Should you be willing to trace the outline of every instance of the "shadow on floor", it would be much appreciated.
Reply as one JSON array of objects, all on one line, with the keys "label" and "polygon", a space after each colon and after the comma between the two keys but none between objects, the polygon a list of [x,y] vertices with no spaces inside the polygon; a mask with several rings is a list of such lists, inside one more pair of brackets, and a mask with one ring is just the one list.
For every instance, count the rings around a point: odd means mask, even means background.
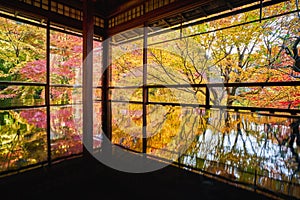
[{"label": "shadow on floor", "polygon": [[35,198],[44,199],[59,199],[63,198],[72,199],[127,199],[178,199],[182,200],[191,199],[201,199],[205,200],[224,199],[238,200],[243,199],[253,199],[258,200],[272,199],[265,196],[211,179],[198,174],[180,169],[173,166],[168,166],[162,169],[152,172],[144,173],[128,173],[115,170],[104,165],[92,157],[78,157],[55,164],[50,167],[44,167],[28,171],[0,179],[0,192],[1,198],[6,197],[10,199],[31,199]]}]

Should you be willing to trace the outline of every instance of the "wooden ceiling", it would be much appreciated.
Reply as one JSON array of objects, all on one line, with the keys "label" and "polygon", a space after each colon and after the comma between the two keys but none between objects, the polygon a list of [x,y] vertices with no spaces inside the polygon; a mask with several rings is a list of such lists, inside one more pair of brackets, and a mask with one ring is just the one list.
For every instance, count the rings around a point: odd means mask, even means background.
[{"label": "wooden ceiling", "polygon": [[[255,4],[249,9],[258,9],[262,6],[274,4],[285,1],[287,0],[91,0],[93,3],[94,14],[97,19],[97,24],[95,29],[96,33],[100,35],[105,32],[109,35],[113,35],[135,27],[144,26],[147,22],[147,26],[164,28],[169,27],[199,18],[206,18],[214,14],[220,13],[224,11],[234,12],[238,7]],[[33,15],[48,19],[53,23],[78,30],[82,30],[82,18],[83,14],[82,9],[84,0],[0,0],[0,10],[4,10],[15,13],[26,13],[27,16]]]},{"label": "wooden ceiling", "polygon": [[[112,35],[134,27],[143,26],[146,21],[149,27],[157,27],[164,28],[199,18],[207,17],[217,13],[220,13],[224,11],[231,11],[239,7],[256,3],[256,6],[252,7],[252,9],[257,9],[261,6],[270,5],[286,1],[284,0],[93,0],[95,4],[95,13],[109,22],[108,33]],[[128,21],[124,20],[122,22],[122,13],[128,12],[134,8],[138,7],[140,5],[144,5],[144,14]],[[77,1],[77,7],[80,8],[83,0],[56,0],[73,6]],[[151,6],[152,3],[154,8],[157,3],[157,8],[146,13],[146,5]],[[110,26],[110,20],[121,21],[120,23]]]},{"label": "wooden ceiling", "polygon": [[119,13],[125,10],[135,6],[143,3],[145,1],[141,0],[96,0],[96,10],[106,16],[110,16],[114,14],[115,13]]},{"label": "wooden ceiling", "polygon": [[[141,4],[146,1],[144,0],[93,0],[93,1],[95,5],[95,12],[104,17],[108,17],[116,13],[119,13],[137,5]],[[64,4],[67,5],[78,8],[78,9],[82,8],[83,0],[56,0],[56,1]]]}]

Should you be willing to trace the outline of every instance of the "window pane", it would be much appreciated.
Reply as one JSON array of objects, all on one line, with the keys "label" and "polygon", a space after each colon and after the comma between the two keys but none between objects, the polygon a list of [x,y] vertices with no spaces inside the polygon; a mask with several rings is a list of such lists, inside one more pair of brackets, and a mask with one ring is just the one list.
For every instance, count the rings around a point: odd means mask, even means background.
[{"label": "window pane", "polygon": [[97,88],[92,91],[94,92],[93,95],[94,100],[100,101],[102,98],[102,89],[98,88]]},{"label": "window pane", "polygon": [[52,106],[50,111],[51,115],[51,131],[50,135],[51,139],[51,145],[52,159],[70,155],[77,154],[82,152],[82,106],[72,106],[56,107]]},{"label": "window pane", "polygon": [[38,82],[46,82],[46,30],[43,28],[8,19],[0,17],[0,73],[0,81],[15,81]]},{"label": "window pane", "polygon": [[170,103],[187,104],[195,104],[199,105],[200,104],[204,105],[205,103],[205,88],[197,88],[187,87],[175,88],[166,86],[163,88],[149,88],[149,101],[152,102],[166,102]]},{"label": "window pane", "polygon": [[50,78],[52,84],[82,84],[82,43],[82,38],[77,36],[72,35],[55,31],[51,31],[50,38],[51,45],[50,46],[50,69],[51,73]]},{"label": "window pane", "polygon": [[141,105],[134,104],[116,103],[112,103],[112,141],[113,143],[121,145],[127,148],[133,149],[137,151],[142,151],[142,107]]},{"label": "window pane", "polygon": [[47,157],[47,148],[46,117],[46,109],[25,109],[23,110],[12,110],[0,111],[0,139],[1,143],[0,150],[0,172],[9,170],[16,169],[41,162],[46,161]]},{"label": "window pane", "polygon": [[0,87],[0,107],[2,108],[16,106],[33,106],[44,105],[45,103],[45,87],[43,86],[7,86],[3,85],[1,86]]},{"label": "window pane", "polygon": [[[94,87],[101,86],[102,84],[101,80],[102,78],[102,61],[103,63],[102,56],[102,42],[96,41],[94,41],[93,46],[93,85]],[[104,66],[107,67],[109,66]]]},{"label": "window pane", "polygon": [[82,88],[66,87],[50,87],[50,92],[51,104],[66,104],[81,103],[82,101]]},{"label": "window pane", "polygon": [[[194,73],[190,74],[189,76],[190,70],[186,68],[188,68],[187,63],[186,64],[183,55],[178,50],[182,44],[178,44],[182,41],[180,40],[176,40],[174,41],[166,42],[162,44],[153,45],[148,48],[148,63],[147,72],[148,70],[147,79],[147,83],[153,85],[160,84],[164,85],[187,84],[197,83],[195,82],[191,82],[191,77]],[[192,68],[193,66],[189,67]]]},{"label": "window pane", "polygon": [[141,39],[136,41],[124,44],[121,44],[117,46],[112,46],[112,79],[111,86],[138,86],[142,85],[143,77],[143,57],[142,59],[143,51],[143,43]]},{"label": "window pane", "polygon": [[142,89],[137,87],[138,88],[130,89],[113,89],[111,93],[111,99],[113,100],[130,101],[142,101]]},{"label": "window pane", "polygon": [[197,135],[201,134],[203,131],[201,122],[202,116],[205,112],[200,110],[199,108],[195,108],[176,106],[149,105],[147,108],[147,152],[153,155],[171,160],[176,161],[178,157],[182,155],[189,147]]},{"label": "window pane", "polygon": [[257,107],[257,106],[265,108],[267,107],[270,108],[295,109],[300,109],[300,86],[273,86],[271,87],[241,87],[237,89],[237,95],[231,98],[235,101],[233,101],[233,105],[240,106],[248,106]]},{"label": "window pane", "polygon": [[102,144],[102,139],[103,135],[101,134],[104,134],[102,130],[102,107],[101,102],[97,102],[93,104],[94,108],[93,117],[94,122],[93,131],[93,148],[100,148]]}]

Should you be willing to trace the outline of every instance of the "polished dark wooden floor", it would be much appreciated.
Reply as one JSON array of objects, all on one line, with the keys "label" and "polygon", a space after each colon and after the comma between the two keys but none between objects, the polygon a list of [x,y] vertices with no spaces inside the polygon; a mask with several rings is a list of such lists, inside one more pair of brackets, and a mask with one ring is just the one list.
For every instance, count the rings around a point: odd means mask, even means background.
[{"label": "polished dark wooden floor", "polygon": [[157,171],[145,173],[128,173],[115,170],[108,167],[102,164],[92,157],[87,158],[79,157],[52,165],[51,168],[45,167],[28,171],[0,179],[0,195],[1,199],[50,199],[59,199],[63,198],[70,199],[153,199],[179,199],[183,200],[194,199],[205,199],[210,200],[219,199],[232,199],[230,200],[251,199],[259,200],[272,199],[265,196],[211,179],[192,172],[169,166]]}]

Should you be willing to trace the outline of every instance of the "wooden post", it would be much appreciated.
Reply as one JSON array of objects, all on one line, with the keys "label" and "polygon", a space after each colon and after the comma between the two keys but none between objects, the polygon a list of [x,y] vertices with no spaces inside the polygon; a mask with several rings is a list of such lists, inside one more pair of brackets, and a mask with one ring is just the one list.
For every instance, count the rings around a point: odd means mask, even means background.
[{"label": "wooden post", "polygon": [[147,78],[147,53],[148,47],[147,49],[148,43],[148,34],[147,23],[145,23],[144,27],[143,46],[143,124],[142,137],[143,135],[142,144],[142,152],[145,153],[147,152],[147,109],[148,97]]},{"label": "wooden post", "polygon": [[108,27],[109,27],[108,23],[108,19],[105,19],[104,24],[104,32],[102,36],[103,37],[102,48],[102,75],[101,79],[102,85],[102,99],[101,97],[102,103],[102,113],[101,117],[102,121],[102,134],[104,134],[102,146],[102,151],[104,158],[106,155],[109,159],[112,155],[112,142],[111,144],[112,138],[112,115],[110,97],[110,83],[112,78],[111,73],[112,51],[111,38],[107,33]]},{"label": "wooden post", "polygon": [[102,141],[104,142],[104,151],[109,154],[111,149],[112,131],[112,123],[111,112],[110,93],[109,89],[111,74],[111,47],[110,43],[111,41],[110,37],[105,36],[103,43],[102,41],[103,52],[102,59],[103,57],[102,70],[102,121],[102,130],[105,135],[107,139],[107,140]]},{"label": "wooden post", "polygon": [[90,155],[88,151],[92,152],[93,148],[93,52],[93,47],[94,23],[93,0],[83,0],[83,70],[83,127],[83,150],[84,156]]},{"label": "wooden post", "polygon": [[46,38],[46,61],[47,59],[46,68],[46,79],[45,98],[46,107],[47,123],[47,160],[49,167],[51,164],[51,139],[50,134],[51,126],[50,119],[51,121],[50,108],[50,52],[50,22],[48,19],[47,23]]}]

